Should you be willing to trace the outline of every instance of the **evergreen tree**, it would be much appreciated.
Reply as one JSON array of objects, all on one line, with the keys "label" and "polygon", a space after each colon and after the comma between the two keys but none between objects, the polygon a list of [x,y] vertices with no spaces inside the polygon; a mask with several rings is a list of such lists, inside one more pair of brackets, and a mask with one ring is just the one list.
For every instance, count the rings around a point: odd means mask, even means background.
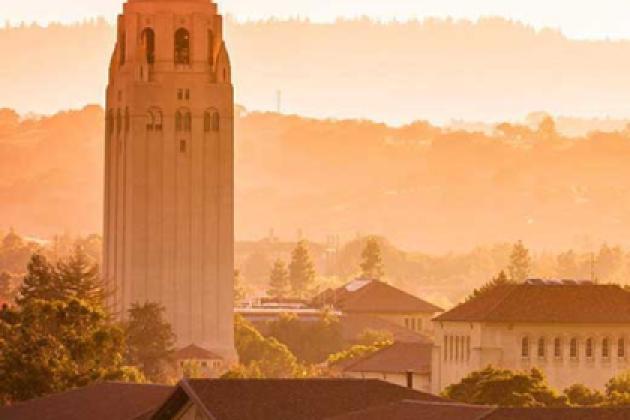
[{"label": "evergreen tree", "polygon": [[531,267],[531,259],[529,255],[529,250],[524,246],[522,241],[518,241],[514,246],[510,258],[510,263],[508,269],[511,280],[520,283],[528,279]]},{"label": "evergreen tree", "polygon": [[286,264],[282,260],[277,260],[273,266],[270,274],[268,295],[275,298],[283,298],[288,296],[290,292],[289,273],[287,269]]},{"label": "evergreen tree", "polygon": [[164,318],[165,311],[164,307],[157,303],[146,303],[142,305],[135,303],[129,310],[129,319],[125,327],[126,339],[126,363],[138,367],[147,379],[153,382],[162,383],[166,381],[169,368],[173,361],[172,356],[174,351],[175,337],[171,326]]},{"label": "evergreen tree", "polygon": [[504,285],[510,284],[515,282],[508,279],[505,271],[501,271],[498,276],[494,278],[489,282],[484,285],[478,289],[474,289],[473,293],[469,296],[467,300],[473,299],[486,293],[492,290],[497,287]]},{"label": "evergreen tree", "polygon": [[381,280],[384,275],[384,269],[379,242],[376,238],[373,237],[368,239],[365,247],[362,253],[362,262],[360,266],[362,271],[361,276],[362,278],[372,280]]},{"label": "evergreen tree", "polygon": [[307,248],[305,241],[300,241],[292,253],[292,259],[289,268],[289,280],[293,294],[298,297],[303,297],[307,296],[314,284],[316,275],[314,266]]},{"label": "evergreen tree", "polygon": [[83,300],[93,305],[98,305],[103,304],[105,297],[105,293],[103,289],[98,266],[91,262],[81,247],[76,247],[73,254],[66,259],[60,261],[57,265],[57,269],[59,276],[59,282],[63,284],[62,288],[68,295],[68,297],[75,297]]}]

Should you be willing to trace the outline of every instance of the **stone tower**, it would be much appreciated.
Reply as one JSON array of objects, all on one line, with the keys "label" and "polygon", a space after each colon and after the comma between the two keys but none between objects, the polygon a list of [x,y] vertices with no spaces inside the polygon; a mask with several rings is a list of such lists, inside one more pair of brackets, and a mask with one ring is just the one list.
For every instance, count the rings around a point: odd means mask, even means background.
[{"label": "stone tower", "polygon": [[116,46],[111,59],[107,91],[104,247],[104,277],[111,290],[111,300],[116,313],[124,319],[130,306],[135,303],[156,302],[163,304],[176,334],[178,347],[194,344],[221,356],[228,362],[235,359],[233,335],[233,218],[233,90],[230,64],[222,33],[222,18],[212,0],[128,0],[118,21]]}]

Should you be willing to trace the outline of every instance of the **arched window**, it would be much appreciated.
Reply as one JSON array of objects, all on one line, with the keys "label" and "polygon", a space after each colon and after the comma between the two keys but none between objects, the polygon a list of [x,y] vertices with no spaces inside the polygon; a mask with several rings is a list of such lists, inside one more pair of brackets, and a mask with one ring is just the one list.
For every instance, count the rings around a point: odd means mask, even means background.
[{"label": "arched window", "polygon": [[212,116],[212,130],[216,132],[218,132],[220,129],[220,118],[219,113],[215,111]]},{"label": "arched window", "polygon": [[190,112],[186,112],[184,116],[184,131],[188,132],[192,131],[192,117]]},{"label": "arched window", "polygon": [[618,342],[617,354],[619,358],[624,358],[626,357],[625,340],[624,338],[620,338],[619,337]]},{"label": "arched window", "polygon": [[529,337],[524,337],[522,338],[521,347],[521,354],[523,358],[528,358],[530,353]]},{"label": "arched window", "polygon": [[114,112],[111,108],[107,113],[106,124],[106,131],[108,136],[111,136],[114,132],[114,127],[115,123],[114,118]]},{"label": "arched window", "polygon": [[577,338],[572,338],[570,342],[570,358],[575,359],[579,358],[578,357],[578,342]]},{"label": "arched window", "polygon": [[181,112],[181,111],[178,110],[176,113],[175,118],[175,125],[176,131],[182,131],[183,129],[183,116]]},{"label": "arched window", "polygon": [[190,64],[190,36],[188,30],[181,28],[176,31],[175,36],[175,46],[174,44],[175,52],[175,64]]},{"label": "arched window", "polygon": [[147,131],[152,131],[154,128],[155,120],[153,112],[150,109],[147,116],[147,126],[146,124]]},{"label": "arched window", "polygon": [[554,357],[559,359],[560,358],[562,357],[562,342],[561,338],[557,337],[554,340]]},{"label": "arched window", "polygon": [[155,61],[155,31],[151,28],[145,28],[142,33],[141,39],[146,52],[146,60],[148,64],[153,64]]},{"label": "arched window", "polygon": [[212,30],[208,30],[207,43],[208,41],[208,63],[212,66],[214,63],[214,36]]},{"label": "arched window", "polygon": [[120,58],[119,56],[121,66],[125,64],[126,60],[126,34],[123,30],[120,35],[119,45],[120,49],[119,48],[120,54]]},{"label": "arched window", "polygon": [[541,337],[541,338],[538,339],[537,348],[537,354],[538,358],[545,358],[546,354],[546,344],[545,339]]},{"label": "arched window", "polygon": [[604,338],[602,341],[602,358],[608,359],[610,356],[610,343],[608,338]]},{"label": "arched window", "polygon": [[122,127],[122,117],[121,110],[119,109],[117,109],[116,122],[116,128],[117,134],[120,134]]},{"label": "arched window", "polygon": [[154,110],[154,114],[155,130],[158,131],[162,131],[163,127],[163,116],[161,110],[157,109]]}]

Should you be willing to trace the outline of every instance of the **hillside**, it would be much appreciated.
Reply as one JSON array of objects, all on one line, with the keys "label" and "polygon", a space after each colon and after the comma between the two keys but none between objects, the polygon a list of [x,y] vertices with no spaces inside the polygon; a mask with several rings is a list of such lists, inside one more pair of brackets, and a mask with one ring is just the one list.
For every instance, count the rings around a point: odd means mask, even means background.
[{"label": "hillside", "polygon": [[[431,252],[467,250],[481,244],[522,240],[535,249],[586,248],[603,241],[628,245],[630,226],[630,193],[626,180],[630,178],[630,132],[596,133],[587,137],[567,138],[558,134],[549,120],[536,129],[514,125],[501,125],[491,135],[448,130],[420,122],[399,129],[368,121],[332,121],[242,111],[236,122],[237,236],[241,241],[267,237],[271,228],[279,238],[295,239],[299,229],[312,240],[324,241],[328,235],[339,235],[342,240],[353,239],[359,233],[381,234],[403,249]],[[102,109],[93,105],[80,111],[65,112],[47,118],[21,120],[8,109],[0,112],[0,222],[5,229],[10,226],[30,236],[47,236],[61,232],[84,233],[100,232],[102,184]]]}]

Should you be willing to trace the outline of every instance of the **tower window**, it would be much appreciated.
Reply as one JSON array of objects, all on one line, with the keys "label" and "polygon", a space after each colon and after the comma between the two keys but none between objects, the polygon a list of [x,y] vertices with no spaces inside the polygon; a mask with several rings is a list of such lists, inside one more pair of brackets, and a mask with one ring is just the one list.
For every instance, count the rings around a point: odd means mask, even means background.
[{"label": "tower window", "polygon": [[216,132],[218,132],[220,128],[220,117],[218,112],[214,112],[212,116],[212,130]]},{"label": "tower window", "polygon": [[183,129],[183,117],[181,112],[179,111],[177,111],[175,117],[175,125],[176,131],[182,131]]},{"label": "tower window", "polygon": [[155,61],[155,33],[152,28],[145,28],[143,32],[141,38],[145,49],[146,55],[146,60],[148,64],[153,64]]},{"label": "tower window", "polygon": [[183,89],[178,89],[177,92],[177,99],[179,100],[183,100]]},{"label": "tower window", "polygon": [[185,91],[185,99],[188,100],[190,99],[190,91],[191,90],[187,89]]},{"label": "tower window", "polygon": [[114,122],[113,110],[110,109],[107,113],[107,118],[106,127],[107,135],[110,136],[113,134],[114,130],[115,120]]},{"label": "tower window", "polygon": [[181,28],[176,31],[175,36],[175,64],[183,64],[187,65],[190,64],[190,34],[185,28]]},{"label": "tower window", "polygon": [[188,132],[192,131],[192,117],[190,112],[187,112],[184,117],[184,131]]},{"label": "tower window", "polygon": [[187,145],[186,144],[186,140],[180,140],[180,152],[185,154]]},{"label": "tower window", "polygon": [[120,134],[122,127],[122,117],[121,110],[119,109],[117,109],[116,122],[116,128],[117,134]]},{"label": "tower window", "polygon": [[162,112],[158,109],[156,109],[155,112],[155,130],[158,131],[162,131],[163,125],[163,119]]},{"label": "tower window", "polygon": [[208,29],[208,40],[207,38],[208,46],[208,63],[212,66],[214,63],[214,36],[212,31]]},{"label": "tower window", "polygon": [[128,132],[130,128],[130,118],[129,109],[127,106],[125,109],[124,124],[124,128],[125,132]]},{"label": "tower window", "polygon": [[120,64],[121,66],[125,64],[126,58],[126,33],[123,31],[120,36],[119,44],[120,48]]}]

